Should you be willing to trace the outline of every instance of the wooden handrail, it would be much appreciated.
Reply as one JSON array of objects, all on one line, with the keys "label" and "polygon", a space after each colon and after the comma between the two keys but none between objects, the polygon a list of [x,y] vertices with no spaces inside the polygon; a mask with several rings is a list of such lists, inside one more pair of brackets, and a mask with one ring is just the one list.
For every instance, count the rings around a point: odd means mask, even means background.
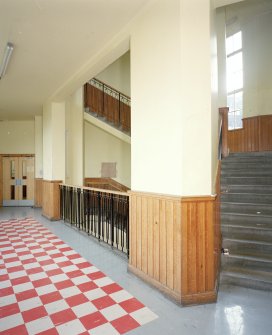
[{"label": "wooden handrail", "polygon": [[104,193],[120,195],[126,196],[130,195],[126,192],[114,191],[110,190],[95,188],[84,186],[71,185],[62,183],[60,183],[60,186],[70,187],[73,188],[85,190],[90,190],[99,192]]},{"label": "wooden handrail", "polygon": [[221,128],[222,136],[221,149],[222,157],[226,157],[229,155],[228,142],[228,114],[229,108],[227,107],[221,107],[223,108],[219,108],[219,114],[222,121],[221,126],[222,124],[222,130]]}]

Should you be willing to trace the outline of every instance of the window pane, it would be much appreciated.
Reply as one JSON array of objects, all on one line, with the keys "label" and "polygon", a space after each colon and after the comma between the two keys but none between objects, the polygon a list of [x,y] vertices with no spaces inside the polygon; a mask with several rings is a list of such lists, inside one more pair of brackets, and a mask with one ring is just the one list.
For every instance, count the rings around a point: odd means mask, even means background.
[{"label": "window pane", "polygon": [[241,31],[233,35],[233,51],[234,51],[238,50],[242,48],[242,35]]},{"label": "window pane", "polygon": [[239,92],[235,94],[235,109],[238,110],[242,111],[243,107],[243,92]]},{"label": "window pane", "polygon": [[232,95],[228,95],[227,98],[227,106],[229,107],[229,111],[233,111],[235,109],[235,105],[234,94],[230,94]]}]

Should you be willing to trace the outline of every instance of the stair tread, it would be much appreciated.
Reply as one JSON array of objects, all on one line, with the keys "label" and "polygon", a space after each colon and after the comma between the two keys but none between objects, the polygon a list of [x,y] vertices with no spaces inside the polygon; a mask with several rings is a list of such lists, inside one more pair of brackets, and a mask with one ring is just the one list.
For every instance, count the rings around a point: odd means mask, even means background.
[{"label": "stair tread", "polygon": [[223,238],[223,242],[226,241],[230,241],[242,243],[248,243],[257,244],[268,245],[272,245],[272,241],[270,242],[265,241],[251,240],[245,239],[229,238]]},{"label": "stair tread", "polygon": [[260,280],[264,282],[271,282],[272,284],[272,272],[264,271],[253,269],[243,268],[239,267],[239,268],[234,267],[230,267],[223,270],[223,273],[226,274],[242,278],[248,278],[256,280]]},{"label": "stair tread", "polygon": [[241,252],[233,251],[235,252],[230,252],[230,254],[228,255],[224,255],[224,257],[240,258],[241,259],[258,261],[270,263],[272,262],[272,255],[260,253],[254,252]]},{"label": "stair tread", "polygon": [[250,225],[232,224],[227,224],[221,223],[221,227],[236,228],[247,229],[261,231],[259,230],[266,231],[272,231],[272,222],[270,227],[265,226],[268,224],[254,224]]}]

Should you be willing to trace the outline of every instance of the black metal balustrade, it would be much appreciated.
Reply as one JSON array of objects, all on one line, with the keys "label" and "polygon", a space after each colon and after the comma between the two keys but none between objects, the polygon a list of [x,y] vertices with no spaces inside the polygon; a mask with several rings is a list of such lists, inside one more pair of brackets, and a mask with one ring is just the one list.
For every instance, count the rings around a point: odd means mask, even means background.
[{"label": "black metal balustrade", "polygon": [[96,237],[99,241],[103,241],[115,248],[129,255],[129,196],[123,192],[115,192],[84,187],[76,187],[62,184],[60,187],[60,211],[61,217],[64,221],[76,226],[79,229],[84,231],[90,235]]},{"label": "black metal balustrade", "polygon": [[130,133],[131,125],[131,98],[125,95],[108,85],[93,77],[85,86],[84,94],[85,96],[85,107],[89,109],[89,113],[94,116],[99,117],[103,117],[108,122],[115,127],[127,133]]}]

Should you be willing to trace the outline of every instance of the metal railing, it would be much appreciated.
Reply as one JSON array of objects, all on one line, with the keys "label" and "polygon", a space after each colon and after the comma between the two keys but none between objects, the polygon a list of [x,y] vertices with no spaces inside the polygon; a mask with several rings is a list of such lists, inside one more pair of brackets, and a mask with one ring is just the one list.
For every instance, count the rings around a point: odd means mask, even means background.
[{"label": "metal railing", "polygon": [[[85,107],[89,108],[89,112],[97,117],[103,117],[110,123],[124,131],[129,133],[131,128],[131,101],[130,97],[118,91],[110,86],[95,78],[92,78],[85,86]],[[87,89],[89,84],[93,89],[91,90]]]},{"label": "metal railing", "polygon": [[119,250],[129,255],[129,196],[124,192],[116,192],[85,187],[79,187],[62,184],[60,186],[60,213],[63,220],[73,225],[89,234]]}]

